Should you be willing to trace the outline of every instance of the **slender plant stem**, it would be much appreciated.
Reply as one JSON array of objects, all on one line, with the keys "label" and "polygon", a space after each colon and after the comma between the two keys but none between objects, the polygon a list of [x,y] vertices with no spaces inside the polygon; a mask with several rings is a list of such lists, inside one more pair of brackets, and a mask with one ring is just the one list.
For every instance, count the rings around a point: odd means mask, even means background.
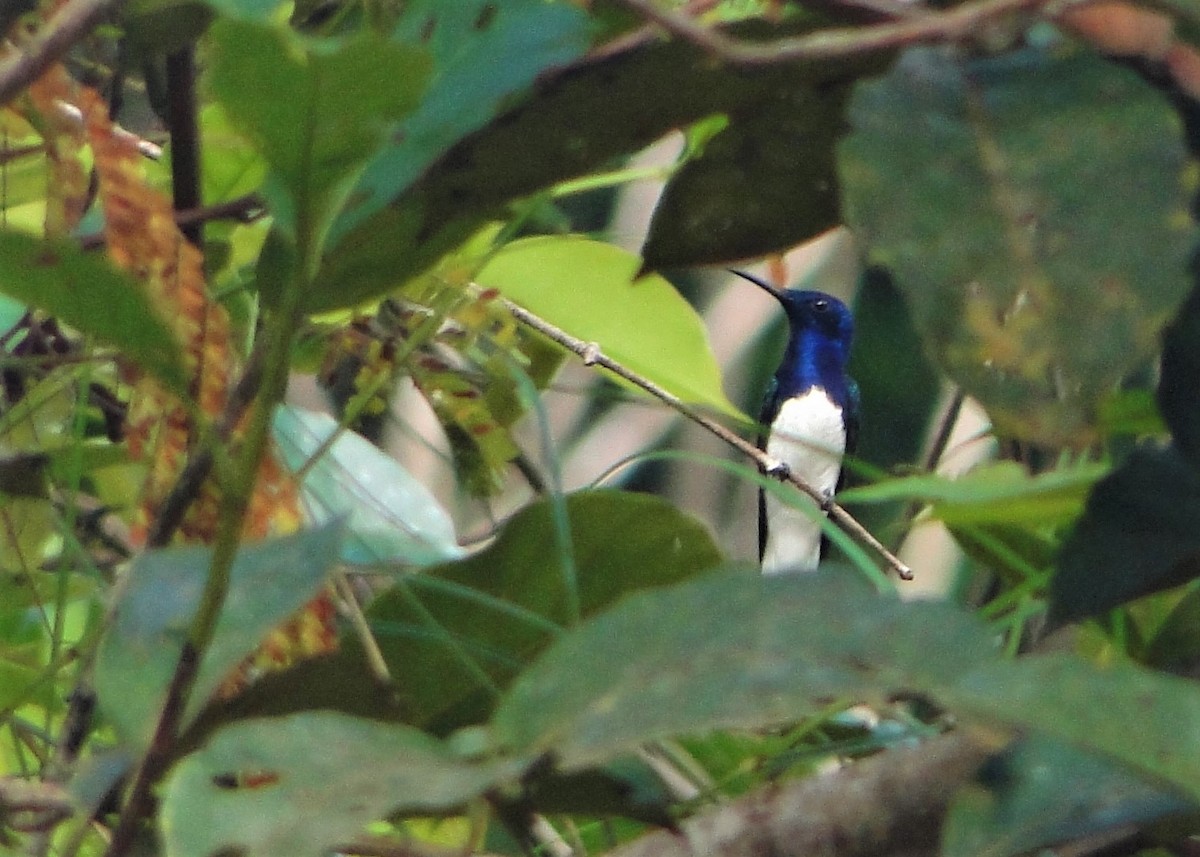
[{"label": "slender plant stem", "polygon": [[316,239],[310,218],[310,200],[302,196],[298,201],[298,259],[279,302],[263,331],[267,341],[261,393],[243,436],[230,479],[223,483],[217,530],[209,572],[198,607],[190,625],[151,743],[140,763],[105,857],[122,857],[129,852],[144,818],[150,813],[152,788],[165,771],[203,658],[210,645],[229,590],[232,570],[241,542],[245,517],[257,480],[261,460],[268,450],[273,410],[286,391],[292,342],[302,317],[302,297],[315,269]]},{"label": "slender plant stem", "polygon": [[[940,417],[934,437],[920,465],[921,472],[931,473],[937,468],[946,452],[953,430],[958,421],[965,399],[965,394],[961,388],[956,387],[949,402]],[[924,504],[916,501],[907,503],[900,516],[898,533],[893,543],[897,551],[911,529],[912,525]]]},{"label": "slender plant stem", "polygon": [[515,318],[579,356],[587,366],[597,365],[607,369],[649,393],[755,461],[766,473],[779,474],[780,479],[793,485],[815,501],[828,516],[845,531],[860,540],[881,556],[887,565],[902,579],[912,579],[912,570],[889,550],[841,506],[794,474],[783,471],[779,462],[723,425],[698,412],[680,399],[656,384],[604,355],[597,343],[588,343],[576,338],[511,301],[504,300],[505,305]]},{"label": "slender plant stem", "polygon": [[832,28],[804,35],[767,42],[748,42],[730,38],[718,30],[704,25],[691,16],[669,9],[653,0],[620,0],[624,5],[676,37],[692,43],[732,65],[758,66],[789,62],[829,60],[923,42],[955,41],[977,34],[989,25],[1018,13],[1039,10],[1049,13],[1059,13],[1063,8],[1088,0],[974,0],[946,10],[912,15],[901,20],[864,27]]},{"label": "slender plant stem", "polygon": [[[200,140],[197,118],[197,110],[194,47],[189,45],[167,56],[166,61],[168,123],[171,141],[171,159],[173,202],[176,213],[196,209],[202,205],[201,192]],[[203,221],[196,220],[180,225],[180,230],[191,244],[202,248]]]},{"label": "slender plant stem", "polygon": [[[245,223],[253,222],[266,212],[264,201],[256,194],[248,194],[232,200],[207,206],[177,211],[175,215],[175,222],[182,229],[191,225],[216,220],[234,220]],[[102,248],[105,243],[104,234],[98,232],[80,237],[80,247],[85,250],[94,250]]]}]

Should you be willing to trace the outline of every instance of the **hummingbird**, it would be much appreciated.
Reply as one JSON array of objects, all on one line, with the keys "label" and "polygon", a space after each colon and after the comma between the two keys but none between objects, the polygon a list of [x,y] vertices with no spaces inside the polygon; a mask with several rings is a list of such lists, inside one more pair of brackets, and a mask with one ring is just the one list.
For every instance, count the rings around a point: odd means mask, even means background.
[{"label": "hummingbird", "polygon": [[[847,306],[839,299],[820,291],[779,289],[750,274],[734,270],[735,274],[769,292],[784,308],[790,329],[782,360],[767,391],[759,421],[762,429],[757,446],[787,470],[827,497],[832,497],[840,482],[843,455],[853,451],[858,428],[859,389],[846,370],[853,334],[853,319]],[[759,555],[763,574],[797,570],[816,570],[823,547],[821,527],[811,516],[759,490]]]}]

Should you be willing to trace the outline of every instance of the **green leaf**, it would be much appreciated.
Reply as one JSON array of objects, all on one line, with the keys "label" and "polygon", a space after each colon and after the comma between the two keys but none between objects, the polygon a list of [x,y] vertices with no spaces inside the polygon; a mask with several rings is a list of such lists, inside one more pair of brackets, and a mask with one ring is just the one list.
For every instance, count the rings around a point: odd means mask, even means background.
[{"label": "green leaf", "polygon": [[1143,447],[1134,451],[1119,469],[1094,487],[1082,518],[1063,546],[1051,588],[1050,619],[1065,622],[1097,615],[1135,598],[1181,584],[1200,574],[1197,556],[1200,552],[1200,474],[1173,448]]},{"label": "green leaf", "polygon": [[1133,772],[1176,787],[1194,800],[1200,800],[1200,688],[1195,682],[1162,674],[1122,661],[1098,667],[1070,655],[1050,655],[986,664],[933,696],[961,717],[1036,731],[1127,765]]},{"label": "green leaf", "polygon": [[1177,315],[1165,331],[1157,399],[1162,416],[1173,436],[1175,446],[1196,468],[1200,469],[1200,355],[1200,287],[1192,291]]},{"label": "green leaf", "polygon": [[[342,562],[367,565],[399,562],[415,565],[427,565],[459,558],[466,552],[458,545],[452,519],[429,490],[390,456],[352,430],[338,432],[336,439],[304,473],[302,485],[304,503],[309,519],[319,525],[336,519],[345,521],[346,533],[341,555]],[[298,473],[339,429],[337,421],[326,415],[286,405],[276,410],[273,433],[283,460],[291,471]]]},{"label": "green leaf", "polygon": [[283,4],[282,0],[204,0],[207,4],[224,17],[246,20],[268,22],[277,18],[280,8]]},{"label": "green leaf", "polygon": [[1173,607],[1155,630],[1140,660],[1150,666],[1166,671],[1187,675],[1200,660],[1200,589],[1193,586]]},{"label": "green leaf", "polygon": [[43,241],[25,234],[0,231],[0,292],[54,316],[100,342],[117,348],[129,359],[180,395],[187,395],[187,386],[179,348],[167,325],[160,319],[138,285],[99,256],[85,253],[71,243]]},{"label": "green leaf", "polygon": [[1106,760],[1045,737],[1035,736],[1019,741],[985,764],[974,783],[956,794],[943,827],[941,857],[1003,857],[1034,852],[1040,847],[1075,839],[1189,810],[1193,805],[1173,791],[1154,787]]},{"label": "green leaf", "polygon": [[[547,74],[528,99],[457,142],[391,205],[348,230],[327,255],[316,282],[313,307],[328,309],[353,305],[384,293],[425,270],[490,219],[503,215],[504,206],[568,179],[610,166],[614,158],[638,151],[668,131],[735,107],[750,113],[771,100],[795,78],[811,84],[845,79],[879,67],[879,58],[730,70],[713,62],[707,53],[683,41],[654,42],[589,63],[580,63],[556,75]],[[830,19],[806,14],[775,28],[756,21],[731,30],[736,36],[769,38],[811,31]]]},{"label": "green leaf", "polygon": [[[113,621],[100,644],[94,679],[101,709],[125,743],[142,747],[149,739],[161,709],[163,697],[177,663],[210,568],[212,549],[197,546],[151,551],[141,554],[129,569]],[[185,721],[191,720],[235,666],[252,651],[269,632],[314,597],[339,554],[342,529],[337,524],[243,546],[233,566],[229,592],[211,644],[200,667]]]},{"label": "green leaf", "polygon": [[[861,398],[861,416],[856,455],[882,469],[913,462],[921,452],[923,439],[939,402],[941,381],[936,369],[925,356],[912,317],[901,293],[887,273],[879,269],[868,269],[863,276],[854,300],[855,338],[848,370],[859,386]],[[896,384],[897,377],[905,379],[903,384]]]},{"label": "green leaf", "polygon": [[[680,581],[715,567],[723,559],[703,526],[656,497],[610,490],[580,492],[565,497],[574,573],[575,594],[557,546],[553,504],[546,500],[525,508],[506,524],[495,543],[469,559],[400,580],[394,590],[379,597],[367,610],[381,650],[410,710],[410,721],[419,725],[435,724],[439,730],[482,720],[491,709],[497,690],[503,687],[570,622],[574,600],[583,616],[594,613],[631,591]],[[354,644],[348,641],[348,657],[354,658]]]},{"label": "green leaf", "polygon": [[201,0],[133,0],[121,6],[121,26],[126,37],[125,48],[142,62],[153,56],[159,58],[192,44],[208,29],[214,17],[212,8]]},{"label": "green leaf", "polygon": [[321,241],[332,219],[368,160],[382,144],[387,125],[415,107],[429,77],[429,60],[423,50],[400,46],[366,34],[338,43],[308,40],[288,30],[247,21],[225,20],[213,26],[214,55],[210,75],[211,88],[233,121],[258,144],[271,170],[262,191],[272,210],[275,226],[295,241]]},{"label": "green leaf", "polygon": [[10,298],[5,295],[0,295],[0,336],[7,334],[23,319],[27,309],[24,303]]},{"label": "green leaf", "polygon": [[793,80],[764,103],[756,103],[731,115],[729,126],[706,143],[701,156],[688,162],[671,178],[654,212],[643,252],[647,268],[718,263],[758,256],[798,244],[840,223],[833,145],[843,129],[843,109],[848,91],[847,84],[817,86],[806,80]]},{"label": "green leaf", "polygon": [[524,752],[553,752],[565,770],[591,765],[648,740],[721,728],[758,728],[795,720],[837,700],[860,701],[881,700],[897,692],[945,686],[971,668],[995,656],[989,632],[971,616],[949,604],[901,601],[872,593],[855,575],[841,569],[805,575],[722,574],[630,597],[558,641],[520,677],[504,697],[492,721],[497,743]]},{"label": "green leaf", "polygon": [[[874,267],[863,274],[853,303],[855,338],[848,370],[860,388],[860,421],[854,457],[886,471],[917,463],[931,422],[940,409],[942,379],[924,352],[905,299],[886,272]],[[851,507],[852,514],[871,532],[884,533],[905,513],[904,503]],[[846,487],[857,485],[860,481],[851,460]]]},{"label": "green leaf", "polygon": [[399,43],[425,46],[433,57],[433,75],[429,89],[414,112],[397,125],[390,137],[394,144],[377,154],[363,175],[334,233],[339,235],[381,209],[411,185],[435,159],[458,140],[483,126],[533,83],[535,77],[553,66],[564,65],[580,57],[589,48],[591,26],[586,14],[571,5],[540,0],[507,0],[503,4],[484,0],[463,0],[450,4],[436,0],[408,2],[392,36]]},{"label": "green leaf", "polygon": [[583,341],[597,343],[606,355],[649,379],[689,403],[707,406],[750,422],[723,394],[719,367],[710,349],[702,321],[668,281],[654,273],[634,279],[641,265],[638,257],[614,246],[576,236],[548,236],[520,240],[502,248],[476,276],[481,286],[498,288],[506,297]]},{"label": "green leaf", "polygon": [[1085,443],[1095,439],[1097,410],[1114,385],[1157,350],[1159,333],[1191,286],[1188,265],[1198,235],[1189,213],[1181,124],[1165,97],[1131,71],[1091,54],[1054,47],[966,61],[950,51],[920,48],[907,51],[886,78],[859,87],[848,111],[854,131],[844,140],[839,153],[847,221],[864,242],[871,262],[891,269],[909,301],[929,352],[967,392],[983,402],[1000,433],[1050,444]]},{"label": "green leaf", "polygon": [[954,478],[933,474],[886,479],[870,485],[848,490],[839,495],[839,500],[864,504],[911,500],[932,503],[934,516],[950,524],[1035,524],[1054,525],[1072,521],[1079,515],[1089,491],[1109,470],[1109,465],[1090,463],[1066,467],[1032,476],[1019,464],[1008,460],[978,466],[964,475]]},{"label": "green leaf", "polygon": [[162,835],[169,857],[201,857],[235,853],[250,857],[270,857],[326,854],[359,835],[370,822],[395,814],[427,814],[455,810],[504,781],[515,779],[527,766],[526,761],[510,759],[472,760],[458,755],[446,744],[410,727],[384,724],[331,712],[309,712],[282,718],[248,721],[222,729],[201,750],[187,757],[172,770],[165,784],[161,814]]}]

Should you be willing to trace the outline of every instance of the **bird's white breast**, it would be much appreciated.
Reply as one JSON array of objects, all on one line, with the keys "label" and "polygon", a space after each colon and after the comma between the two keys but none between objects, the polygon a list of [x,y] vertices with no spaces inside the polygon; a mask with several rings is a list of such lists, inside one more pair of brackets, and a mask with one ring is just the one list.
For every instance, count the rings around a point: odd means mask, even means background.
[{"label": "bird's white breast", "polygon": [[[786,464],[791,472],[822,493],[831,497],[837,485],[845,443],[845,435],[842,409],[832,401],[824,391],[813,389],[803,395],[784,402],[769,434],[766,449],[768,455]],[[764,575],[791,570],[814,570],[818,565],[821,539],[821,527],[813,518],[814,512],[809,513],[785,504],[769,494],[765,498],[768,536],[761,565]],[[799,502],[813,505],[809,498],[800,498]]]}]

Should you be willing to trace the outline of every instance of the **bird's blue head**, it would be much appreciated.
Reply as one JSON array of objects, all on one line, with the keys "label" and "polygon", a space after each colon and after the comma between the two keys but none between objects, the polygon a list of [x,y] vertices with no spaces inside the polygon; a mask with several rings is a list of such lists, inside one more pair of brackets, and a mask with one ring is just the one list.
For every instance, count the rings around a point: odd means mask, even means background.
[{"label": "bird's blue head", "polygon": [[790,324],[788,346],[776,377],[786,394],[793,394],[816,384],[827,387],[840,387],[847,383],[844,374],[850,351],[854,330],[853,318],[848,307],[838,298],[820,291],[779,289],[752,275],[739,271],[732,272],[753,283],[769,293],[783,306]]}]

